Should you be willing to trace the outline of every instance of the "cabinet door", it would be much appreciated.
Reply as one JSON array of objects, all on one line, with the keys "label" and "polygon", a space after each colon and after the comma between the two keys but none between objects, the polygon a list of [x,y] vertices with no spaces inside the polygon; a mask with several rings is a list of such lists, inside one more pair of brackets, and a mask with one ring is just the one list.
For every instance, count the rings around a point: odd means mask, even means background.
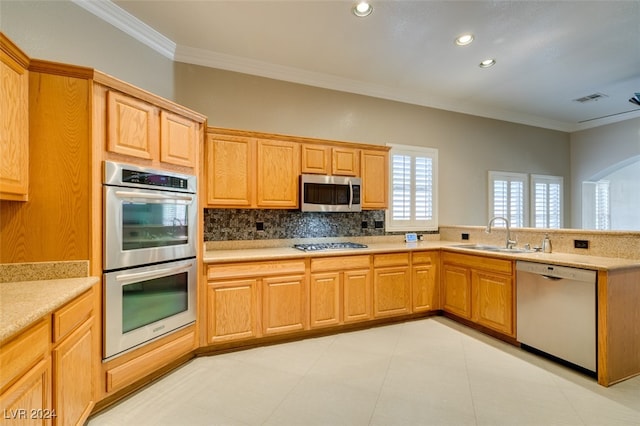
[{"label": "cabinet door", "polygon": [[160,142],[160,161],[186,167],[195,167],[195,161],[198,144],[199,124],[191,120],[176,114],[165,111],[161,111],[160,118],[161,125]]},{"label": "cabinet door", "polygon": [[258,336],[258,279],[245,279],[227,281],[213,282],[208,285],[207,308],[208,343],[215,343],[252,338]]},{"label": "cabinet door", "polygon": [[321,145],[309,144],[303,144],[301,147],[301,172],[311,174],[321,174],[326,175],[330,174],[331,166],[331,147]]},{"label": "cabinet door", "polygon": [[513,311],[513,281],[511,276],[472,270],[472,289],[473,293],[472,316],[472,320],[477,323],[508,335],[514,336]]},{"label": "cabinet door", "polygon": [[444,295],[443,306],[444,310],[452,313],[464,318],[471,319],[471,276],[469,269],[459,266],[443,264],[443,289]]},{"label": "cabinet door", "polygon": [[340,148],[334,147],[332,150],[332,175],[359,176],[360,170],[360,150],[352,148]]},{"label": "cabinet door", "polygon": [[53,388],[54,405],[57,416],[53,422],[57,425],[71,425],[82,424],[88,417],[94,405],[92,371],[93,358],[98,355],[93,351],[93,341],[94,319],[92,317],[58,345],[52,352],[54,373]]},{"label": "cabinet door", "polygon": [[374,317],[381,317],[405,314],[409,313],[411,304],[410,287],[410,275],[408,266],[400,267],[376,268],[374,271],[374,288],[373,293]]},{"label": "cabinet door", "polygon": [[210,134],[207,138],[206,147],[207,158],[205,167],[207,188],[207,202],[210,206],[229,207],[251,207],[254,203],[255,138],[215,135]]},{"label": "cabinet door", "polygon": [[302,330],[306,328],[306,293],[305,280],[303,275],[295,275],[297,276],[277,277],[271,277],[262,279],[263,325],[263,333],[266,335]]},{"label": "cabinet door", "polygon": [[419,253],[413,253],[412,260],[413,267],[412,270],[412,308],[413,312],[419,312],[435,310],[441,308],[439,298],[440,298],[438,274],[438,254],[435,252],[427,252]]},{"label": "cabinet door", "polygon": [[4,419],[8,421],[8,424],[31,425],[50,425],[52,419],[59,414],[52,408],[51,399],[51,377],[50,358],[48,357],[39,362],[24,375],[13,385],[0,395],[0,408]]},{"label": "cabinet door", "polygon": [[300,147],[299,143],[271,140],[257,140],[257,206],[269,208],[296,208],[298,204],[298,185],[300,165]]},{"label": "cabinet door", "polygon": [[362,150],[361,159],[362,195],[362,207],[366,209],[388,209],[388,152],[382,151]]},{"label": "cabinet door", "polygon": [[310,327],[315,328],[333,325],[337,325],[341,323],[340,307],[341,303],[340,272],[329,272],[331,273],[312,274],[310,282]]},{"label": "cabinet door", "polygon": [[28,193],[29,163],[29,78],[27,68],[29,59],[24,55],[24,64],[19,63],[6,53],[4,49],[10,49],[20,56],[21,52],[0,34],[0,41],[2,49],[0,49],[0,189],[0,199],[26,201]]},{"label": "cabinet door", "polygon": [[367,320],[371,319],[372,315],[371,278],[370,270],[351,270],[343,272],[343,279],[344,321],[346,323]]},{"label": "cabinet door", "polygon": [[158,111],[154,106],[145,102],[115,91],[107,91],[107,151],[145,159],[152,159],[154,150],[157,146],[159,135]]}]

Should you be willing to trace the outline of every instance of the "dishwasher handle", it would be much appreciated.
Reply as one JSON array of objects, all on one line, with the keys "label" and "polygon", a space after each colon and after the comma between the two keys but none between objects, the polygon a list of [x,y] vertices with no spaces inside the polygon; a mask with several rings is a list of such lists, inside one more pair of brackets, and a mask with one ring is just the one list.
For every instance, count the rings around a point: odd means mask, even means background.
[{"label": "dishwasher handle", "polygon": [[554,281],[558,281],[563,279],[564,278],[554,276],[546,275],[541,275],[541,277],[547,280]]}]

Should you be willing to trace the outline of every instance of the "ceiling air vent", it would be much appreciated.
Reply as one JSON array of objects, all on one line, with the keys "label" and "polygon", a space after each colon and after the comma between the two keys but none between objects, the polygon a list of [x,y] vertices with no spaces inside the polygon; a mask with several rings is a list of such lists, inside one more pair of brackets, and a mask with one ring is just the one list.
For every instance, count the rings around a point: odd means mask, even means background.
[{"label": "ceiling air vent", "polygon": [[595,93],[593,94],[588,95],[572,100],[581,103],[585,103],[593,101],[597,101],[600,99],[609,97],[607,95],[600,93]]}]

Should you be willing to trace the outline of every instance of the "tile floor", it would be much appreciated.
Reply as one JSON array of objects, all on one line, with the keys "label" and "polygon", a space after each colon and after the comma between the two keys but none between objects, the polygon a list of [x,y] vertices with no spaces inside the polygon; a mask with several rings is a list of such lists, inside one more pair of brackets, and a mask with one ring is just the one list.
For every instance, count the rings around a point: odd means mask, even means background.
[{"label": "tile floor", "polygon": [[640,425],[640,376],[605,389],[593,379],[489,337],[442,317],[432,317],[425,319],[365,330],[195,359],[120,403],[89,419],[88,426],[125,425],[332,425],[603,425]]}]

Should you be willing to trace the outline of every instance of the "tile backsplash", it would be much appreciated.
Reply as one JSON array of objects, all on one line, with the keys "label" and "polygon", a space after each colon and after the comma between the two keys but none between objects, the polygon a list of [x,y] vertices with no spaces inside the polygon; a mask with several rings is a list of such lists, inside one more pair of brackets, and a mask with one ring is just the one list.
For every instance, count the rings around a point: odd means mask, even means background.
[{"label": "tile backsplash", "polygon": [[339,213],[328,213],[302,212],[298,210],[291,210],[225,209],[204,209],[204,241],[253,240],[332,237],[378,236],[385,235],[384,225],[385,215],[385,210],[371,210],[359,212]]}]

